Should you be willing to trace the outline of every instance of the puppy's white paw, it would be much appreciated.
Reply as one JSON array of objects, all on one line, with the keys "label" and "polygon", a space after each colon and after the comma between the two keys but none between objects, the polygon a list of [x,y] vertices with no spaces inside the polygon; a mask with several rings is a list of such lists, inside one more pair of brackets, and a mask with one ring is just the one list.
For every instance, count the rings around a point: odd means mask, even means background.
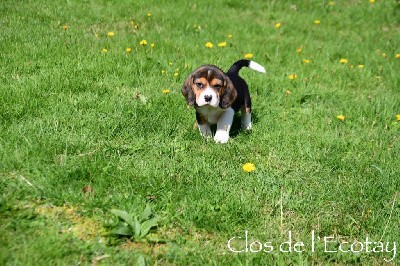
[{"label": "puppy's white paw", "polygon": [[252,129],[252,123],[250,122],[246,124],[242,124],[242,129],[249,131]]},{"label": "puppy's white paw", "polygon": [[199,130],[201,135],[205,138],[211,138],[212,136],[212,131],[209,125],[199,125]]},{"label": "puppy's white paw", "polygon": [[218,143],[227,143],[229,139],[229,132],[222,130],[218,130],[215,135],[214,138],[215,142]]}]

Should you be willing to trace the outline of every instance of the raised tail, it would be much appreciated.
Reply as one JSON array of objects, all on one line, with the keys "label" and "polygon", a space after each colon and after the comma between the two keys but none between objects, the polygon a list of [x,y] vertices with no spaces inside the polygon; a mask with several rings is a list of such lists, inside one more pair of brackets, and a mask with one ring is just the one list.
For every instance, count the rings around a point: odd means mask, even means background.
[{"label": "raised tail", "polygon": [[242,67],[247,67],[251,69],[262,73],[266,73],[266,71],[264,67],[257,63],[251,60],[241,59],[234,63],[228,71],[227,73],[229,74],[233,74],[238,75],[238,73]]}]

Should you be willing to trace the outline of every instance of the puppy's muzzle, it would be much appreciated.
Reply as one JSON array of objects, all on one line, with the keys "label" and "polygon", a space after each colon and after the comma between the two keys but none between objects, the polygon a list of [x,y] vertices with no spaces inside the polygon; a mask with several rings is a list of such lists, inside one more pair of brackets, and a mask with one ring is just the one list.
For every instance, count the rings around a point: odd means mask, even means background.
[{"label": "puppy's muzzle", "polygon": [[205,95],[204,98],[205,102],[210,103],[212,100],[212,95]]}]

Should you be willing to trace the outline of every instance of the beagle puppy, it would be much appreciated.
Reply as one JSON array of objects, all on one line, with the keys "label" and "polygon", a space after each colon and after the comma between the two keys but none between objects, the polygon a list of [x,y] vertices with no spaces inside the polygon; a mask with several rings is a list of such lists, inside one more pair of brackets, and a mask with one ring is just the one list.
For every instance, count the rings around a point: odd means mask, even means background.
[{"label": "beagle puppy", "polygon": [[243,59],[234,63],[229,70],[225,74],[219,67],[212,65],[203,65],[191,73],[184,83],[182,93],[186,100],[189,106],[194,106],[196,113],[196,118],[199,129],[202,136],[208,138],[212,137],[212,133],[210,125],[217,124],[217,129],[214,138],[215,142],[220,143],[226,143],[229,139],[229,134],[235,113],[240,109],[241,111],[241,128],[249,131],[252,127],[251,116],[251,100],[248,87],[244,79],[239,76],[239,70],[244,66],[262,73],[266,73],[265,68],[253,61]]}]

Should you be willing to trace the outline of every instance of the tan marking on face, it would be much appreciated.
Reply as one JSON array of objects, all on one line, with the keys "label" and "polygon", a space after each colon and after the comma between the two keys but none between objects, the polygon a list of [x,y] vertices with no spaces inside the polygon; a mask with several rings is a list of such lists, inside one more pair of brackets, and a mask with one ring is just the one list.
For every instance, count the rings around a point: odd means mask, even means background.
[{"label": "tan marking on face", "polygon": [[202,83],[204,85],[208,84],[208,82],[206,78],[202,77],[198,78],[195,80],[195,83]]},{"label": "tan marking on face", "polygon": [[[196,101],[198,101],[198,98],[201,93],[201,91],[209,86],[214,90],[219,97],[220,97],[223,91],[223,81],[219,79],[215,78],[214,78],[210,81],[203,77],[202,77],[194,80],[193,89],[194,94],[195,92],[196,97]],[[202,89],[198,88],[197,83],[201,83],[202,85]],[[218,87],[219,85],[219,89]]]},{"label": "tan marking on face", "polygon": [[[220,98],[223,91],[223,81],[219,79],[215,78],[211,80],[210,84],[211,88],[213,88],[218,96]],[[219,86],[219,88],[215,87],[218,86]]]},{"label": "tan marking on face", "polygon": [[222,81],[219,79],[215,78],[211,80],[210,85],[213,87],[217,85],[221,86],[223,85],[223,81]]},{"label": "tan marking on face", "polygon": [[[194,93],[196,97],[196,101],[197,103],[199,99],[198,98],[200,95],[202,90],[207,87],[208,83],[207,79],[203,77],[202,77],[194,80],[194,83],[192,87]],[[196,85],[199,83],[203,84],[202,85],[202,88],[200,88]]]}]

